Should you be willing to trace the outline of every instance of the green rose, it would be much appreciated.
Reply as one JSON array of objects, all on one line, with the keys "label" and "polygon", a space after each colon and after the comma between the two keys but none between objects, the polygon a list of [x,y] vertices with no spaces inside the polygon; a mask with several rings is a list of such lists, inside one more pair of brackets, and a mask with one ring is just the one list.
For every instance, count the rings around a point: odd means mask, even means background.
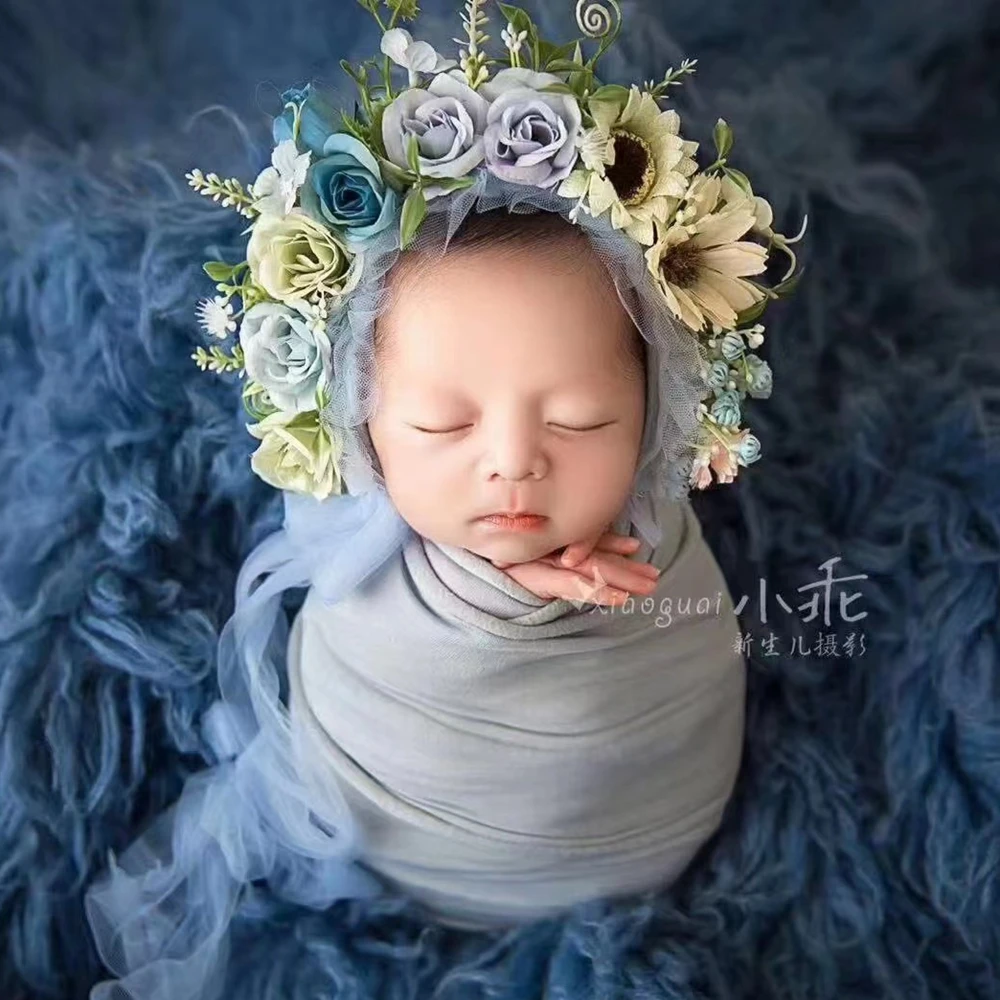
[{"label": "green rose", "polygon": [[352,290],[359,280],[362,260],[361,255],[353,255],[334,232],[296,207],[285,216],[263,215],[256,220],[247,248],[247,259],[254,282],[275,299],[293,304],[296,300],[320,298],[338,299]]},{"label": "green rose", "polygon": [[246,424],[247,430],[262,442],[251,458],[251,467],[258,476],[270,485],[278,489],[307,494],[320,501],[343,492],[343,483],[338,463],[343,451],[343,441],[331,437],[326,427],[320,423],[318,410],[299,413],[279,411],[271,414],[256,424]]}]

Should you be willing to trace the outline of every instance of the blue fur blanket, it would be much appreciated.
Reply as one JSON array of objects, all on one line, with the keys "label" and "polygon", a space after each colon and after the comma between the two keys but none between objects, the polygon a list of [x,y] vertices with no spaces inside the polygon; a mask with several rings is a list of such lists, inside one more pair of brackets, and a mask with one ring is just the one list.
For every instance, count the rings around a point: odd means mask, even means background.
[{"label": "blue fur blanket", "polygon": [[[746,762],[723,828],[671,892],[581,907],[563,919],[496,936],[429,927],[406,899],[339,904],[323,914],[283,906],[257,885],[240,910],[227,998],[306,998],[669,998],[673,1000],[993,1000],[1000,995],[1000,453],[1000,298],[995,288],[1000,207],[1000,9],[989,0],[822,1],[625,2],[626,28],[608,75],[623,82],[657,77],[686,55],[698,57],[698,74],[677,98],[694,138],[705,140],[718,114],[735,128],[734,162],[752,176],[789,234],[809,212],[804,278],[795,299],[772,309],[764,353],[774,368],[775,394],[748,414],[765,455],[733,485],[697,498],[696,508],[741,609],[750,668]],[[82,998],[101,974],[82,911],[83,888],[204,763],[198,718],[213,694],[215,638],[231,610],[235,574],[246,553],[281,522],[280,497],[251,475],[237,383],[197,371],[194,303],[211,290],[199,266],[211,256],[238,261],[240,220],[189,192],[182,174],[193,166],[252,179],[269,154],[267,120],[281,88],[313,79],[345,88],[336,61],[377,51],[375,27],[347,0],[268,2],[4,0],[0,15],[0,605],[0,997]],[[830,626],[799,609],[834,558],[836,575],[861,577],[833,588]],[[430,3],[429,39],[444,49],[457,26],[458,3]],[[548,32],[572,35],[571,3],[531,3]]]}]

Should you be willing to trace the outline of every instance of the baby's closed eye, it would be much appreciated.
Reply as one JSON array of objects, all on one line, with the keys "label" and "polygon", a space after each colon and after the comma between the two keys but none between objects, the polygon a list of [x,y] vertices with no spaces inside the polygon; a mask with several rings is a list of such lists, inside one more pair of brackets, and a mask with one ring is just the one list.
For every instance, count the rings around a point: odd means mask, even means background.
[{"label": "baby's closed eye", "polygon": [[[547,426],[560,430],[570,431],[579,433],[599,430],[617,424],[619,420],[609,420],[602,422],[580,426],[553,422],[549,422]],[[472,423],[449,428],[432,428],[410,423],[409,426],[422,433],[433,434],[447,434],[456,433],[474,426]]]}]

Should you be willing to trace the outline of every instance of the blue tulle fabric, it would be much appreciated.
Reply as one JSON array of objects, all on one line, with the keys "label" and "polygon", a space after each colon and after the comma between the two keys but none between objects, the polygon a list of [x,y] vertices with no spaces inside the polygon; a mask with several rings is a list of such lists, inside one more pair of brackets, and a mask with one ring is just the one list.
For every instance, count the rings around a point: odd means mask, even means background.
[{"label": "blue tulle fabric", "polygon": [[284,899],[321,910],[343,898],[366,898],[379,893],[380,882],[356,862],[364,848],[346,805],[331,782],[314,782],[295,765],[288,710],[280,695],[289,625],[280,598],[288,588],[311,586],[330,604],[361,584],[400,549],[411,530],[383,491],[375,490],[355,496],[345,494],[322,501],[286,491],[284,526],[250,552],[237,580],[235,610],[219,637],[218,658],[220,697],[205,714],[205,732],[219,762],[189,779],[178,802],[121,856],[86,894],[86,910],[102,960],[120,978],[96,985],[91,1000],[208,1000],[219,995],[228,954],[228,928],[245,884],[263,878]]}]

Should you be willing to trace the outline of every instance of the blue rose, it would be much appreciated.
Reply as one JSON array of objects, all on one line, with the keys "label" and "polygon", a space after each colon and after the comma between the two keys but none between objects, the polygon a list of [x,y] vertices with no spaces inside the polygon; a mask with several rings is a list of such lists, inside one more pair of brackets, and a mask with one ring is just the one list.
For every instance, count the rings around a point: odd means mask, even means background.
[{"label": "blue rose", "polygon": [[282,304],[260,303],[245,312],[239,333],[247,375],[266,389],[271,400],[279,410],[294,413],[316,410],[316,391],[329,363],[331,347],[327,334],[322,328],[313,326],[299,313]]},{"label": "blue rose", "polygon": [[727,427],[736,427],[739,423],[741,414],[739,396],[733,391],[727,390],[719,394],[712,406],[710,412],[720,426]]},{"label": "blue rose", "polygon": [[741,464],[747,466],[751,464],[759,458],[761,449],[760,440],[750,433],[747,433],[740,442],[738,450],[738,458]]},{"label": "blue rose", "polygon": [[723,337],[721,345],[721,353],[727,360],[732,361],[736,359],[742,355],[744,351],[744,343],[741,335],[735,332],[729,332]]},{"label": "blue rose", "polygon": [[321,158],[311,165],[300,193],[300,202],[305,212],[318,221],[342,230],[348,241],[357,244],[370,239],[394,222],[397,216],[398,198],[396,192],[382,181],[378,162],[364,144],[350,134],[338,133],[329,136],[323,144]]},{"label": "blue rose", "polygon": [[717,360],[713,362],[709,369],[706,379],[708,386],[713,389],[720,389],[726,384],[730,376],[729,365],[724,361]]},{"label": "blue rose", "polygon": [[772,371],[768,363],[753,355],[748,355],[746,359],[747,369],[746,383],[749,394],[754,398],[767,399],[772,393]]},{"label": "blue rose", "polygon": [[[315,158],[322,156],[323,147],[328,137],[332,135],[338,127],[339,113],[308,84],[302,88],[291,88],[281,95],[282,105],[293,103],[300,106],[300,119],[297,146],[303,152],[309,150]],[[285,107],[281,114],[275,118],[272,124],[272,133],[275,145],[293,137],[294,112],[290,107]]]}]

